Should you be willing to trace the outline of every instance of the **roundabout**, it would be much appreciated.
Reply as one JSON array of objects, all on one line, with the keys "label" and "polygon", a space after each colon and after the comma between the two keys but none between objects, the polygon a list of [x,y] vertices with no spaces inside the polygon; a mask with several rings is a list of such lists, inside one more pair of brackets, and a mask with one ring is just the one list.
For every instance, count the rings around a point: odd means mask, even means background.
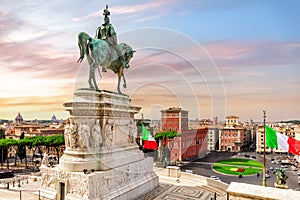
[{"label": "roundabout", "polygon": [[229,158],[231,159],[222,160],[212,164],[212,169],[217,172],[220,173],[228,175],[253,175],[259,173],[263,171],[263,164],[254,160],[241,158]]}]

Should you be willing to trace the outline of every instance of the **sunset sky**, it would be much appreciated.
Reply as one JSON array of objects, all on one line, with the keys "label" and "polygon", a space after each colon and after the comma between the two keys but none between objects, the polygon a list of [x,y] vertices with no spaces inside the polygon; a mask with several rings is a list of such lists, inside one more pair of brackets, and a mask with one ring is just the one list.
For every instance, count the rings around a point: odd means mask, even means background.
[{"label": "sunset sky", "polygon": [[[171,0],[133,1],[68,0],[0,0],[0,112],[0,119],[13,119],[20,112],[25,120],[38,119],[50,119],[54,113],[58,119],[68,118],[68,113],[64,110],[63,103],[71,101],[74,89],[89,87],[87,82],[89,68],[86,61],[80,64],[76,62],[79,57],[77,42],[78,33],[85,32],[94,37],[96,28],[103,23],[103,9],[109,3],[110,20],[116,30],[119,42],[126,42],[136,51],[129,68],[125,72],[128,88],[121,91],[131,96],[132,104],[141,106],[145,118],[160,119],[160,110],[172,107],[180,107],[189,111],[190,119],[212,118],[216,116],[222,121],[228,115],[238,115],[241,121],[262,121],[263,110],[267,110],[267,121],[300,119],[300,28],[299,24],[300,14],[300,1],[294,0],[193,0],[189,1]],[[110,71],[104,74],[102,79],[97,75],[100,89],[116,91],[117,76]],[[142,117],[138,113],[137,118]]]}]

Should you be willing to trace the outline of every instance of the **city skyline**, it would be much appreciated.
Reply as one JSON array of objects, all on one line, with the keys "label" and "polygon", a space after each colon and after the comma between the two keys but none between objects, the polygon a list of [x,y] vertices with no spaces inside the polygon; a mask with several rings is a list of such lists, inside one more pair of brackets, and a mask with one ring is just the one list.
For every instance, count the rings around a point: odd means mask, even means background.
[{"label": "city skyline", "polygon": [[[300,14],[297,10],[300,4],[298,1],[205,1],[180,1],[156,0],[154,1],[132,1],[128,4],[123,1],[97,2],[76,1],[71,7],[69,1],[0,1],[0,51],[1,79],[0,118],[13,120],[19,111],[25,119],[50,119],[54,113],[58,119],[67,118],[68,114],[63,107],[63,103],[71,101],[74,89],[88,86],[87,82],[88,66],[85,60],[82,64],[76,63],[79,56],[77,41],[77,34],[83,31],[94,37],[97,27],[103,23],[103,10],[107,2],[111,13],[110,19],[118,35],[118,42],[125,42],[131,45],[136,52],[130,64],[130,68],[125,70],[128,88],[121,91],[131,96],[133,104],[141,106],[145,118],[160,119],[160,110],[172,107],[179,107],[189,111],[189,119],[211,118],[218,116],[219,120],[224,120],[227,115],[238,115],[241,121],[262,121],[263,110],[267,110],[267,121],[299,119],[300,81],[298,77],[300,70],[298,66],[300,59],[300,30],[296,21]],[[115,91],[117,76],[111,72],[106,72],[100,82],[100,89]]]}]

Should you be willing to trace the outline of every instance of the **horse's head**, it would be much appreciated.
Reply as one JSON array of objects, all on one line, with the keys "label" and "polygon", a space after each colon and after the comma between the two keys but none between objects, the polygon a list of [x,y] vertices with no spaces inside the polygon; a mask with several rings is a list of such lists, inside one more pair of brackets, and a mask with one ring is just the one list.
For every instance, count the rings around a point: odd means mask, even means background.
[{"label": "horse's head", "polygon": [[124,43],[120,43],[119,45],[119,49],[120,48],[123,55],[126,63],[125,68],[129,68],[129,63],[131,59],[133,56],[133,55],[136,51],[133,50],[128,44]]},{"label": "horse's head", "polygon": [[133,54],[137,51],[135,51],[131,49],[132,50],[127,51],[124,55],[125,56],[126,66],[124,67],[129,68],[130,65],[129,64],[130,61],[133,56]]}]

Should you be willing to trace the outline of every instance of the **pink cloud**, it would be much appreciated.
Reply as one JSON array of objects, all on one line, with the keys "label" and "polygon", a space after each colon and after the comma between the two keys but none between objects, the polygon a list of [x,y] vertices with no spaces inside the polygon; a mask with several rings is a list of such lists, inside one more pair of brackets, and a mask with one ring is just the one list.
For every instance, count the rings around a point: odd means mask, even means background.
[{"label": "pink cloud", "polygon": [[145,3],[141,4],[131,5],[125,5],[114,7],[112,7],[112,11],[117,14],[125,14],[140,13],[151,10],[155,10],[158,9],[158,10],[162,7],[171,3],[173,4],[177,2],[173,0],[155,0],[153,1],[149,1]]},{"label": "pink cloud", "polygon": [[249,67],[288,66],[293,65],[299,63],[300,59],[299,55],[300,53],[300,43],[284,42],[274,42],[266,41],[268,42],[246,41],[222,41],[218,42],[215,42],[203,44],[216,63],[220,68],[227,67]]},{"label": "pink cloud", "polygon": [[[139,19],[139,20],[136,21],[139,22],[160,18],[163,14],[161,13],[162,9],[162,8],[167,9],[165,6],[171,3],[173,4],[177,2],[173,0],[156,0],[152,1],[149,1],[145,3],[129,5],[115,6],[109,8],[110,11],[115,15],[131,14],[132,15],[143,14],[154,11],[160,11],[158,15],[153,15]],[[87,20],[91,18],[97,18],[102,15],[103,11],[103,9],[94,12],[88,15],[74,18],[72,20],[76,22],[79,21]]]},{"label": "pink cloud", "polygon": [[[70,78],[75,76],[77,70],[80,65],[76,63],[77,56],[73,53],[51,49],[48,46],[31,42],[24,43],[26,42],[10,43],[2,43],[0,49],[0,53],[2,56],[0,60],[4,65],[4,68],[6,68],[7,72],[12,73],[17,72],[21,72],[25,74],[29,73],[33,77],[43,77]],[[60,58],[59,55],[67,55],[64,57]]]}]

